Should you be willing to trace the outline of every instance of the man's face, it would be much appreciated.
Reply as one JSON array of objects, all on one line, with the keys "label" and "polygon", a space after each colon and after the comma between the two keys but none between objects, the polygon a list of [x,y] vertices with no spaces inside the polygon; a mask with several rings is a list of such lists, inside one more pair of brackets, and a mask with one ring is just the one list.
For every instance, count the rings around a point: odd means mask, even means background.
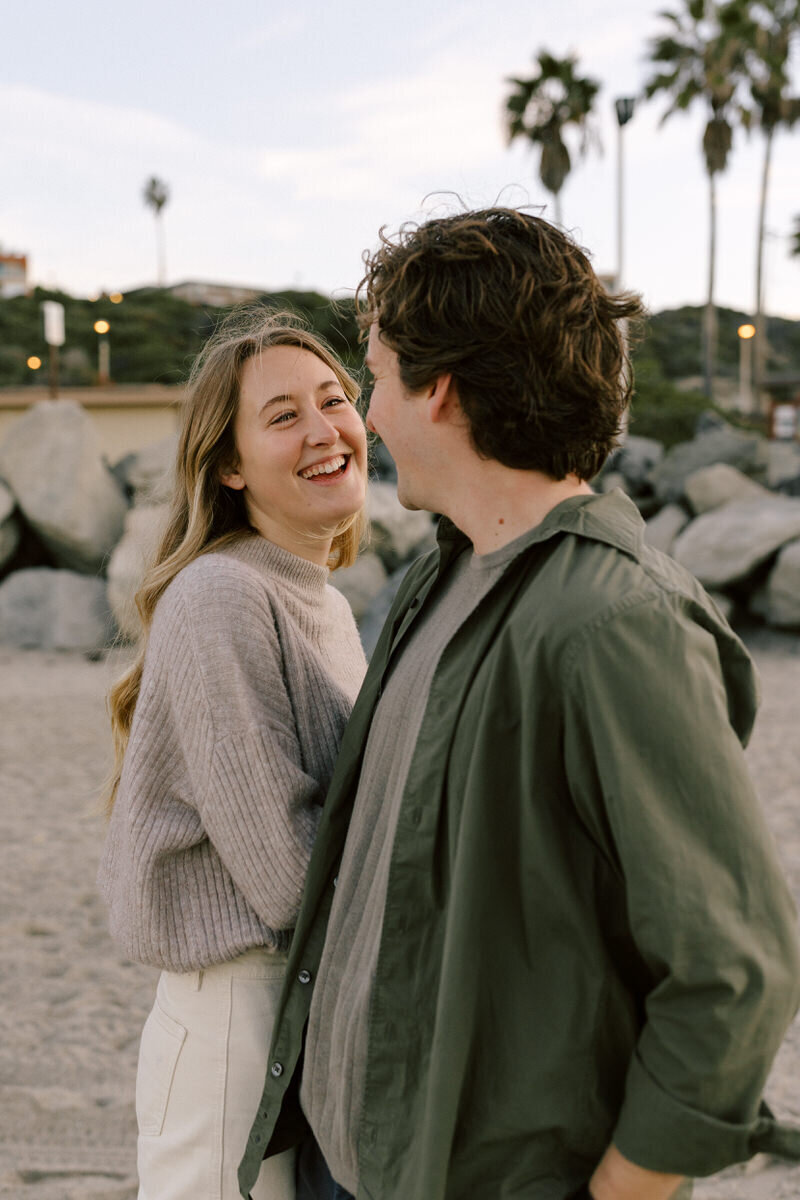
[{"label": "man's face", "polygon": [[423,412],[424,392],[409,392],[401,379],[397,354],[381,339],[377,321],[370,328],[366,363],[375,380],[366,419],[367,428],[381,437],[395,462],[398,474],[398,497],[405,508],[412,509],[425,508],[426,453],[425,425]]}]

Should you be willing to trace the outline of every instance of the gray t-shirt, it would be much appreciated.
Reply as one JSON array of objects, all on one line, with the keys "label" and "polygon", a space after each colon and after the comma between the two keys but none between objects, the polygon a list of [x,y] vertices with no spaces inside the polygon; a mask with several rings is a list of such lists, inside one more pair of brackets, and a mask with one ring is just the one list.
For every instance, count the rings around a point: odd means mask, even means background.
[{"label": "gray t-shirt", "polygon": [[447,644],[533,535],[530,530],[501,549],[481,557],[464,551],[423,608],[389,671],[371,726],[310,1011],[300,1100],[306,1116],[336,1181],[355,1195],[358,1183],[357,1145],[365,1081],[369,1008],[380,943],[392,850],[404,790],[435,670]]}]

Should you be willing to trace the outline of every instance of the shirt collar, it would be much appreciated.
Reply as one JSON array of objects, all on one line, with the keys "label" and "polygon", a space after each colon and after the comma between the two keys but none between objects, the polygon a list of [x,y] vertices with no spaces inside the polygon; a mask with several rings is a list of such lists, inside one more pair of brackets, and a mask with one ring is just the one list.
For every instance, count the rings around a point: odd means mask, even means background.
[{"label": "shirt collar", "polygon": [[[571,497],[561,502],[548,513],[536,529],[532,530],[529,545],[539,544],[560,533],[569,533],[612,546],[636,559],[640,558],[644,531],[644,523],[635,505],[621,490],[615,489],[606,494],[587,494]],[[471,543],[466,535],[448,518],[443,516],[436,532],[440,547],[442,567]]]}]

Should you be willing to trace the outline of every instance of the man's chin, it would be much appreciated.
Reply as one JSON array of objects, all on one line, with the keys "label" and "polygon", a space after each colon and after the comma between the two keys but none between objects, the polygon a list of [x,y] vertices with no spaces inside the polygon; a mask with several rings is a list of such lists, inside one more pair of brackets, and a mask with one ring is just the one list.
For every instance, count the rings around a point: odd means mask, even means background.
[{"label": "man's chin", "polygon": [[410,511],[422,511],[422,506],[416,503],[405,493],[401,483],[398,479],[397,490],[397,496],[400,503],[404,508]]}]

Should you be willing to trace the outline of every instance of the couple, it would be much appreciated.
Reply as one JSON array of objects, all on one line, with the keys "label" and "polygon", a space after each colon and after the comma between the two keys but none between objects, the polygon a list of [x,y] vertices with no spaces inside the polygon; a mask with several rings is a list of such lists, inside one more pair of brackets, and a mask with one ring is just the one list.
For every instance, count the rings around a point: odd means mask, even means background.
[{"label": "couple", "polygon": [[172,521],[139,599],[148,645],[111,697],[120,770],[100,878],[114,935],[130,958],[162,967],[155,1005],[143,1032],[137,1083],[141,1200],[278,1200],[356,1196],[360,1200],[662,1200],[691,1193],[687,1176],[709,1174],[764,1149],[796,1154],[800,1135],[777,1125],[759,1097],[773,1056],[799,1001],[800,971],[793,909],[745,767],[742,748],[754,721],[757,685],[748,655],[701,587],[675,563],[644,545],[638,511],[622,494],[595,495],[588,486],[614,445],[629,395],[620,322],[640,313],[635,298],[608,296],[581,250],[560,230],[532,215],[497,207],[407,227],[370,257],[358,297],[374,384],[367,421],[395,457],[402,504],[441,514],[437,547],[406,574],[368,670],[348,604],[327,582],[329,570],[353,562],[360,537],[368,458],[355,385],[329,350],[297,325],[270,316],[243,332],[223,327],[202,352],[189,388]]}]

